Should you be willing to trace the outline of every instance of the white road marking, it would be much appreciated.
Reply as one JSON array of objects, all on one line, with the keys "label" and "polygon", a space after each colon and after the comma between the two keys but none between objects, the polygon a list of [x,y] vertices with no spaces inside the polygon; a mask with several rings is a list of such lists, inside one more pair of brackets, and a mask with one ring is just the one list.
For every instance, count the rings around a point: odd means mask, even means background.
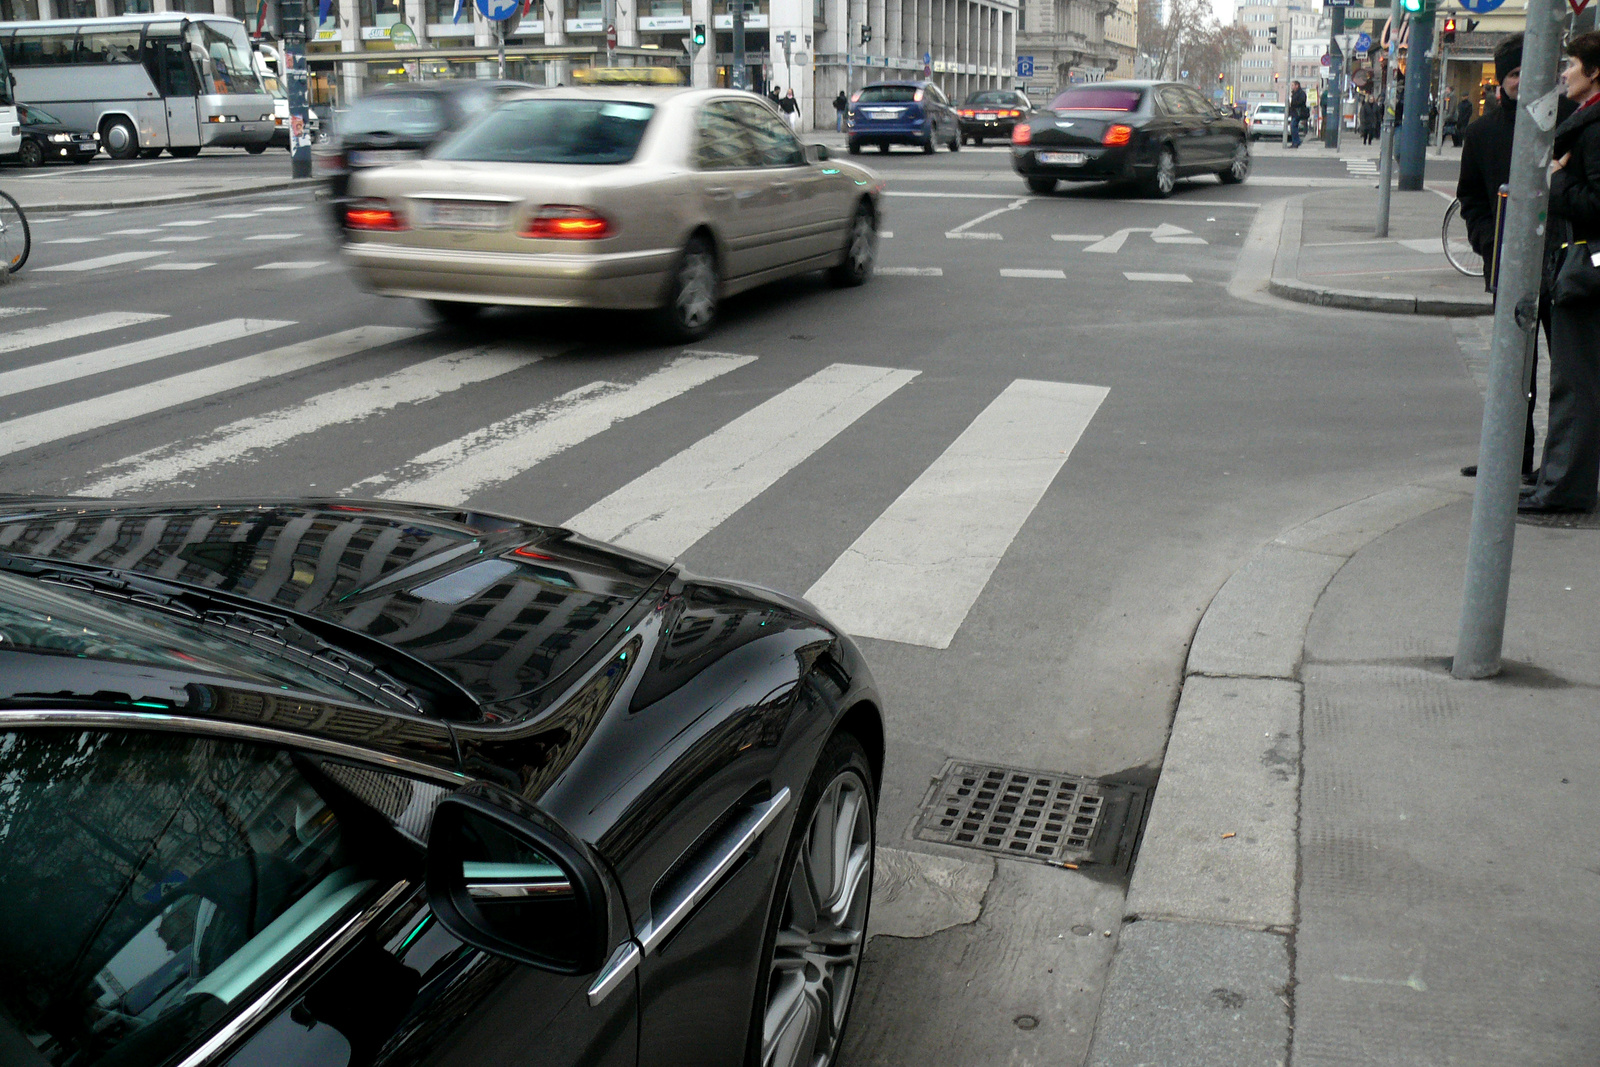
[{"label": "white road marking", "polygon": [[873,270],[876,275],[900,276],[942,277],[944,272],[941,268],[893,267],[878,266]]},{"label": "white road marking", "polygon": [[879,238],[893,238],[895,235],[893,231],[879,231]]},{"label": "white road marking", "polygon": [[408,338],[422,331],[409,328],[365,326],[245,357],[0,423],[0,456],[69,437],[88,430],[97,429],[311,367],[361,351]]},{"label": "white road marking", "polygon": [[1104,234],[1052,234],[1052,240],[1060,242],[1094,242],[1106,239]]},{"label": "white road marking", "polygon": [[206,235],[170,235],[151,239],[155,243],[190,243],[210,240],[210,237]]},{"label": "white road marking", "polygon": [[917,376],[918,371],[835,363],[750,410],[577,515],[565,524],[587,535],[666,558],[676,558],[881,402]]},{"label": "white road marking", "polygon": [[113,235],[145,235],[159,233],[160,230],[152,228],[131,228],[112,231],[108,231],[108,236]]},{"label": "white road marking", "polygon": [[882,195],[893,197],[924,198],[984,199],[991,200],[1012,200],[1014,197],[1004,194],[977,193],[928,192],[914,191],[889,190]]},{"label": "white road marking", "polygon": [[946,238],[959,239],[1002,240],[1003,236],[999,233],[985,232],[971,232],[970,228],[982,222],[1019,208],[1030,201],[1028,197],[1015,199],[1005,207],[988,212],[953,228],[945,233]]},{"label": "white road marking", "polygon": [[163,249],[153,251],[133,251],[113,254],[93,259],[45,267],[37,268],[36,272],[82,272],[120,265],[171,254]]},{"label": "white road marking", "polygon": [[317,260],[313,261],[286,261],[269,263],[256,266],[255,270],[291,270],[300,271],[313,269],[324,265],[328,261]]},{"label": "white road marking", "polygon": [[152,265],[141,269],[145,271],[188,271],[199,270],[215,266],[217,264],[210,262],[165,262]]},{"label": "white road marking", "polygon": [[1130,227],[1121,229],[1101,240],[1085,247],[1083,251],[1089,253],[1097,253],[1114,254],[1120,251],[1130,234],[1137,232],[1144,233],[1153,233],[1155,228],[1143,227]]},{"label": "white road marking", "polygon": [[995,240],[1003,240],[1003,235],[995,232],[948,232],[944,235],[949,239]]},{"label": "white road marking", "polygon": [[112,214],[113,210],[86,210],[72,213],[72,217],[97,217]]},{"label": "white road marking", "polygon": [[1205,239],[1194,235],[1192,231],[1169,223],[1160,223],[1151,234],[1152,242],[1166,244],[1209,244]]},{"label": "white road marking", "polygon": [[487,347],[458,351],[316,396],[302,403],[230,423],[198,437],[161,446],[108,464],[95,473],[100,476],[80,491],[103,496],[169,487],[179,479],[213,467],[252,462],[264,451],[334,425],[355,422],[403,405],[421,403],[530,365],[542,357]]},{"label": "white road marking", "polygon": [[1065,271],[1058,269],[1041,269],[1001,268],[999,272],[1002,277],[1026,279],[1050,279],[1065,280]]},{"label": "white road marking", "polygon": [[348,491],[451,504],[461,503],[484,489],[512,478],[542,461],[599,434],[617,422],[643,412],[755,360],[755,356],[685,354],[664,368],[628,385],[598,380],[428,451],[392,471],[357,483]]},{"label": "white road marking", "polygon": [[104,239],[103,237],[71,237],[67,238],[49,240],[42,243],[54,245],[69,245],[93,243],[98,242]]},{"label": "white road marking", "polygon": [[231,319],[80,355],[20,368],[0,373],[0,396],[7,396],[131,366],[176,354],[292,325],[292,321],[259,319]]},{"label": "white road marking", "polygon": [[1444,249],[1442,237],[1435,237],[1411,239],[1398,239],[1395,243],[1414,252],[1433,254],[1444,254]]},{"label": "white road marking", "polygon": [[217,220],[226,219],[239,219],[254,218],[258,216],[258,212],[241,212],[221,214],[212,217]]},{"label": "white road marking", "polygon": [[[31,347],[59,342],[97,333],[166,318],[164,314],[127,312],[106,312],[25,329],[0,335],[0,354],[18,351]],[[19,308],[10,310],[0,310],[0,314],[16,314],[37,309]]]},{"label": "white road marking", "polygon": [[[0,318],[42,311],[47,309],[36,307],[0,307]],[[4,343],[3,336],[0,336],[0,344]]]},{"label": "white road marking", "polygon": [[852,634],[946,649],[1020,529],[1051,484],[1109,391],[1104,387],[1020,379],[1012,382],[852,545],[804,595]]},{"label": "white road marking", "polygon": [[276,206],[266,206],[256,209],[259,213],[274,213],[304,210],[309,205],[280,205]]},{"label": "white road marking", "polygon": [[169,222],[161,224],[164,227],[196,227],[210,225],[212,220],[184,220]]},{"label": "white road marking", "polygon": [[1127,280],[1134,281],[1168,282],[1177,283],[1192,283],[1192,279],[1186,274],[1178,273],[1144,272],[1134,272],[1124,271],[1124,276]]},{"label": "white road marking", "polygon": [[248,236],[243,239],[253,241],[282,241],[296,239],[302,236],[300,233],[279,233],[275,234],[261,234]]}]

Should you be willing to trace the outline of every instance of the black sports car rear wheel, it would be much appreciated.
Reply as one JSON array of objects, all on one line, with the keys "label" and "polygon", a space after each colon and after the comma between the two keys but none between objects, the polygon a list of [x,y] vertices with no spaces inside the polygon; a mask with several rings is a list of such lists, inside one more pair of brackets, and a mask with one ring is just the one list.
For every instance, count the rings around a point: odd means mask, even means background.
[{"label": "black sports car rear wheel", "polygon": [[848,1017],[865,940],[874,868],[876,799],[868,757],[857,738],[842,733],[829,740],[808,783],[787,849],[766,940],[764,979],[756,1001],[754,1041],[758,1067],[830,1067],[837,1055]]},{"label": "black sports car rear wheel", "polygon": [[1243,182],[1248,178],[1251,167],[1251,154],[1248,146],[1242,138],[1234,148],[1228,167],[1219,172],[1218,177],[1223,184],[1238,184]]},{"label": "black sports car rear wheel", "polygon": [[926,154],[933,154],[936,148],[934,137],[931,131],[921,143],[922,150]]},{"label": "black sports car rear wheel", "polygon": [[40,166],[43,161],[43,150],[39,143],[30,139],[24,139],[20,146],[18,156],[19,163],[23,166],[31,168]]},{"label": "black sports car rear wheel", "polygon": [[1053,193],[1058,183],[1056,178],[1041,176],[1029,176],[1026,180],[1028,187],[1032,192],[1043,195]]},{"label": "black sports car rear wheel", "polygon": [[1143,181],[1143,190],[1146,196],[1159,199],[1169,197],[1175,188],[1177,173],[1176,158],[1171,148],[1163,146],[1160,150],[1155,167]]},{"label": "black sports car rear wheel", "polygon": [[975,146],[982,147],[984,144],[984,137],[980,135],[981,136],[975,136],[973,140],[975,145]]}]

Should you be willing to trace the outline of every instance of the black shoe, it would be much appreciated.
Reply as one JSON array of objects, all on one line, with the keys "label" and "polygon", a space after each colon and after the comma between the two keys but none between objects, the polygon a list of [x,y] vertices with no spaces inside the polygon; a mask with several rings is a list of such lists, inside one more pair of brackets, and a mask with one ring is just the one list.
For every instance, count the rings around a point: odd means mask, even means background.
[{"label": "black shoe", "polygon": [[1460,474],[1465,477],[1476,477],[1478,468],[1476,464],[1469,464],[1460,468]]},{"label": "black shoe", "polygon": [[1518,503],[1518,514],[1577,514],[1591,512],[1593,507],[1581,507],[1566,505],[1557,505],[1541,503],[1531,498],[1525,498]]},{"label": "black shoe", "polygon": [[[1524,470],[1521,476],[1521,481],[1524,486],[1532,486],[1537,484],[1538,478],[1538,470]],[[1469,464],[1460,468],[1460,474],[1465,477],[1476,478],[1478,469],[1476,464]]]}]

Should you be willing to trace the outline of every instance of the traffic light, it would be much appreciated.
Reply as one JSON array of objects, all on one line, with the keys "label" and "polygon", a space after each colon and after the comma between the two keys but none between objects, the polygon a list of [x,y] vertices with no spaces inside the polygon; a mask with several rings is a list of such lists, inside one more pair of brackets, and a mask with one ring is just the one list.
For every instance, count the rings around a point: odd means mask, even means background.
[{"label": "traffic light", "polygon": [[1273,77],[1274,83],[1281,83],[1281,72],[1274,71]]},{"label": "traffic light", "polygon": [[1442,36],[1443,43],[1452,43],[1456,40],[1457,24],[1454,15],[1447,17],[1443,23]]},{"label": "traffic light", "polygon": [[707,40],[706,33],[706,25],[703,23],[695,23],[693,29],[692,38],[693,44],[697,47],[705,45]]},{"label": "traffic light", "polygon": [[1270,29],[1270,42],[1273,46],[1277,46],[1279,43],[1279,28],[1277,25],[1273,25]]},{"label": "traffic light", "polygon": [[1219,84],[1219,88],[1223,84],[1225,79],[1225,75],[1223,72],[1219,72],[1217,76],[1217,80]]},{"label": "traffic light", "polygon": [[872,41],[872,29],[870,25],[864,24],[861,28],[861,44],[865,45]]},{"label": "traffic light", "polygon": [[1402,0],[1402,5],[1405,11],[1411,14],[1416,15],[1423,13],[1425,9],[1432,9],[1432,0]]}]

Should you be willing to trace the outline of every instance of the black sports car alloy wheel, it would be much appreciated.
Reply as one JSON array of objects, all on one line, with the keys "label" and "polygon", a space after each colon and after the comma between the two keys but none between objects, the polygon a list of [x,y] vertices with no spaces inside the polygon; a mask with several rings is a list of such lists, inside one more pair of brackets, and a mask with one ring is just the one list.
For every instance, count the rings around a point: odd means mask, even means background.
[{"label": "black sports car alloy wheel", "polygon": [[848,1017],[865,940],[874,866],[876,800],[866,753],[853,735],[839,734],[827,743],[809,783],[786,855],[773,929],[769,930],[765,988],[757,1003],[760,1067],[828,1067],[834,1062]]},{"label": "black sports car alloy wheel", "polygon": [[1154,170],[1144,180],[1144,191],[1149,197],[1161,199],[1170,196],[1176,185],[1177,170],[1176,159],[1171,148],[1163,146],[1160,150]]},{"label": "black sports car alloy wheel", "polygon": [[1251,167],[1251,155],[1247,145],[1242,139],[1234,148],[1230,161],[1229,166],[1219,173],[1219,180],[1225,184],[1240,184],[1248,178]]}]

